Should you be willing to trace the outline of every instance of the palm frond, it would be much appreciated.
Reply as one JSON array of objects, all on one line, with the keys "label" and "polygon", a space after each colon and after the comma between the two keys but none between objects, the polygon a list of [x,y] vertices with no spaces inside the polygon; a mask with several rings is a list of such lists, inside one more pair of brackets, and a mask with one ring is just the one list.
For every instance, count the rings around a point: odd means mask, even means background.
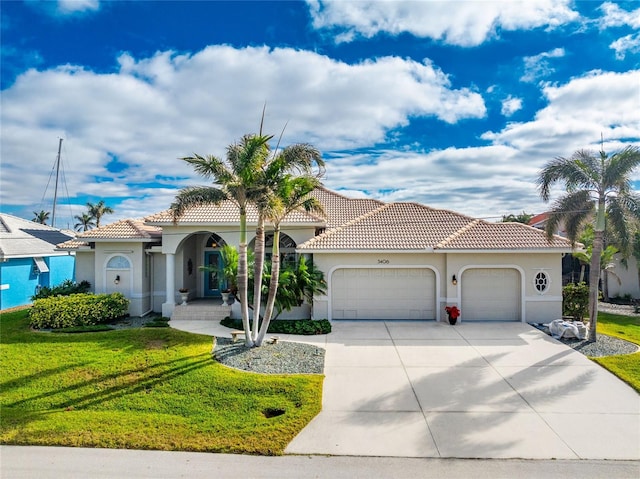
[{"label": "palm frond", "polygon": [[592,165],[591,157],[583,151],[577,153],[570,158],[557,157],[545,165],[539,174],[536,182],[541,197],[545,202],[550,200],[551,187],[558,183],[565,185],[567,191],[571,192],[575,191],[579,188],[586,189],[594,189],[594,179],[588,170],[588,165]]},{"label": "palm frond", "polygon": [[226,199],[230,199],[225,191],[221,189],[207,186],[200,186],[196,187],[188,187],[179,191],[170,207],[170,210],[174,223],[190,208],[206,204],[218,204]]},{"label": "palm frond", "polygon": [[632,171],[640,165],[640,149],[635,146],[628,146],[621,151],[612,155],[608,162],[603,181],[607,188],[615,188],[624,190],[628,190],[627,186],[630,181],[629,177]]},{"label": "palm frond", "polygon": [[553,206],[549,213],[549,217],[546,226],[546,231],[548,238],[556,231],[561,223],[564,223],[568,238],[574,243],[576,242],[581,230],[582,226],[587,218],[593,214],[594,208],[594,203],[590,195],[589,191],[582,190],[563,196],[554,202]]}]

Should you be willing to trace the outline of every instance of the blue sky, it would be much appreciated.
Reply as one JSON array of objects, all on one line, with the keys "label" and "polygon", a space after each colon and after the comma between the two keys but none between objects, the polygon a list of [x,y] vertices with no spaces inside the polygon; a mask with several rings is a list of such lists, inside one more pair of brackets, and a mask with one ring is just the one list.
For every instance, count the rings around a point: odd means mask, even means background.
[{"label": "blue sky", "polygon": [[547,161],[582,148],[599,150],[602,136],[605,151],[614,152],[628,145],[640,145],[640,3],[554,0],[500,1],[257,1],[37,1],[1,1],[1,173],[0,210],[31,219],[35,210],[51,210],[54,181],[51,177],[59,139],[64,138],[62,154],[64,177],[59,190],[56,227],[73,227],[73,216],[85,211],[85,202],[103,200],[116,210],[102,221],[141,217],[167,208],[180,187],[205,183],[179,158],[195,153],[224,156],[226,146],[258,130],[262,108],[266,101],[265,131],[278,136],[286,124],[282,143],[308,142],[319,148],[327,162],[326,186],[353,197],[372,197],[386,201],[414,201],[495,221],[505,214],[545,210],[534,185],[537,174]]}]

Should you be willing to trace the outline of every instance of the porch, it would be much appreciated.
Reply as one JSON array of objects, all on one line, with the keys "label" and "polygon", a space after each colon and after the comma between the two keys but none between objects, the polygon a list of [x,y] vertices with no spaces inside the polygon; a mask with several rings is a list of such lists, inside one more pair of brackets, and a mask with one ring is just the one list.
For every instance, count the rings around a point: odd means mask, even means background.
[{"label": "porch", "polygon": [[172,320],[210,320],[219,321],[231,315],[231,306],[227,305],[223,305],[220,298],[198,298],[189,301],[186,305],[176,304],[171,317]]}]

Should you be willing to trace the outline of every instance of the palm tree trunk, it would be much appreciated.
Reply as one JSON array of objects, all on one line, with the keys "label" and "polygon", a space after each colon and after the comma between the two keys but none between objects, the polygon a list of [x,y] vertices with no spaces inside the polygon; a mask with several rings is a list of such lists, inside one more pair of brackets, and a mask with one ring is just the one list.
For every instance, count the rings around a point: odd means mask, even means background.
[{"label": "palm tree trunk", "polygon": [[260,346],[262,344],[270,323],[274,307],[278,286],[280,267],[279,239],[280,233],[280,229],[279,224],[274,225],[272,257],[271,260],[271,274],[268,297],[263,318],[263,322],[256,340],[256,346]]},{"label": "palm tree trunk", "polygon": [[598,203],[598,207],[596,215],[596,222],[594,230],[594,235],[589,278],[589,341],[597,341],[596,326],[597,328],[599,282],[601,263],[601,255],[603,248],[604,240],[605,218],[605,211],[604,207],[605,203],[604,195],[601,195]]},{"label": "palm tree trunk", "polygon": [[265,222],[263,214],[259,214],[258,223],[256,230],[255,246],[254,251],[254,293],[253,316],[253,335],[252,339],[256,341],[258,335],[261,304],[261,296],[262,278],[264,265],[265,247],[265,233],[264,224]]},{"label": "palm tree trunk", "polygon": [[240,297],[241,311],[243,326],[245,333],[245,343],[247,347],[252,347],[254,344],[251,334],[251,326],[249,320],[247,289],[248,291],[247,256],[247,238],[246,215],[246,207],[240,207],[240,241],[239,248],[238,271],[238,293]]}]

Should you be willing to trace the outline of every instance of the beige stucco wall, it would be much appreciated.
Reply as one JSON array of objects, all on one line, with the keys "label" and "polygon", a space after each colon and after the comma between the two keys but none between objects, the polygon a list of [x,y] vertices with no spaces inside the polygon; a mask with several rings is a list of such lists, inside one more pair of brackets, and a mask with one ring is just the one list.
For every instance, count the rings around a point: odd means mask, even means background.
[{"label": "beige stucco wall", "polygon": [[90,291],[95,292],[95,260],[93,251],[88,251],[80,250],[76,252],[75,274],[76,282],[87,281],[92,284]]},{"label": "beige stucco wall", "polygon": [[640,298],[640,287],[638,275],[638,263],[636,259],[632,257],[627,260],[627,268],[622,263],[618,254],[613,270],[611,271],[620,278],[620,285],[614,275],[610,274],[608,279],[609,297],[613,298],[617,296],[622,297],[626,295],[630,295],[634,298]]},{"label": "beige stucco wall", "polygon": [[[561,317],[562,307],[562,282],[561,253],[555,253],[435,253],[420,252],[408,253],[352,253],[314,253],[313,259],[316,266],[324,272],[328,285],[328,293],[331,289],[331,273],[338,268],[359,266],[389,268],[410,266],[429,267],[436,272],[437,288],[437,299],[439,306],[441,320],[447,317],[443,309],[447,305],[460,305],[462,289],[461,277],[466,269],[473,268],[510,267],[520,272],[522,287],[522,320],[530,322],[547,322]],[[329,296],[316,296],[314,300],[312,316],[316,319],[329,318]],[[550,287],[541,295],[534,287],[534,276],[541,271],[545,271],[550,279]],[[456,275],[457,285],[452,284],[452,275]]]},{"label": "beige stucco wall", "polygon": [[[93,265],[95,282],[94,289],[95,293],[105,293],[120,292],[130,300],[129,315],[137,316],[147,313],[152,309],[151,286],[152,263],[144,251],[144,243],[136,242],[114,242],[112,243],[96,243],[93,255],[94,259]],[[130,267],[129,272],[107,271],[106,267],[110,259],[115,256],[123,256],[129,260]],[[115,284],[114,279],[115,275],[121,275],[121,280],[119,284]]]}]

